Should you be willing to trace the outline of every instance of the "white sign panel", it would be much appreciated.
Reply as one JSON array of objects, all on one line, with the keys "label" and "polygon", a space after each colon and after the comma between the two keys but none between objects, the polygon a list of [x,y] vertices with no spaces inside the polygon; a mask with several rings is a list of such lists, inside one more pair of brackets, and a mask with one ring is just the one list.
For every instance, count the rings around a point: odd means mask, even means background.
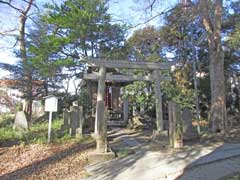
[{"label": "white sign panel", "polygon": [[45,102],[45,111],[50,112],[57,112],[58,102],[58,98],[54,96],[48,96],[50,97],[46,97]]}]

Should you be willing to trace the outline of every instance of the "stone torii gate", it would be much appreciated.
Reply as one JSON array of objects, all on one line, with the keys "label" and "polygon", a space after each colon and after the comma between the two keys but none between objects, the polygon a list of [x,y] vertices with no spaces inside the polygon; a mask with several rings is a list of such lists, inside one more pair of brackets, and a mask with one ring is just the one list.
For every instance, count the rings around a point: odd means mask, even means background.
[{"label": "stone torii gate", "polygon": [[[92,59],[83,60],[92,67],[99,67],[99,73],[84,74],[84,79],[94,80],[98,79],[97,103],[96,107],[95,126],[95,130],[94,134],[96,138],[97,144],[97,152],[102,153],[107,152],[107,148],[106,131],[107,131],[106,122],[104,102],[105,90],[105,80],[118,81],[155,81],[156,111],[156,118],[157,132],[163,131],[163,120],[162,105],[162,101],[160,85],[161,81],[171,80],[171,78],[167,76],[161,76],[161,70],[170,70],[171,66],[175,64],[175,62],[152,62],[134,61],[114,60]],[[114,68],[137,69],[150,70],[154,72],[147,76],[139,76],[131,75],[133,76],[125,75],[115,75],[107,74],[106,71],[107,68]]]}]

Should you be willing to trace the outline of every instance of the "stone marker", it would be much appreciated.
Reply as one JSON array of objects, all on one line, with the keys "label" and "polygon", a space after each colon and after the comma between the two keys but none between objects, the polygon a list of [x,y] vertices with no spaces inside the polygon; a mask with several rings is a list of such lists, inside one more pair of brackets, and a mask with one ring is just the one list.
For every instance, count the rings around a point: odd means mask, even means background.
[{"label": "stone marker", "polygon": [[132,116],[136,116],[137,114],[137,108],[135,103],[133,103],[132,106]]},{"label": "stone marker", "polygon": [[183,131],[184,131],[183,134],[183,140],[187,140],[185,141],[191,140],[195,140],[199,138],[199,136],[196,129],[195,130],[192,124],[192,113],[190,109],[186,108],[184,108],[182,112],[182,118],[184,126]]},{"label": "stone marker", "polygon": [[69,134],[72,136],[82,136],[83,134],[83,126],[84,122],[83,111],[83,107],[81,106],[71,106],[70,109],[70,111],[64,110],[63,113],[63,117],[64,123],[61,127],[62,132],[63,131],[67,129],[69,130]]},{"label": "stone marker", "polygon": [[169,102],[169,135],[170,145],[174,148],[179,148],[183,147],[183,126],[182,122],[181,113],[179,105],[174,102]]},{"label": "stone marker", "polygon": [[129,102],[127,98],[125,97],[123,100],[123,120],[126,125],[128,124],[129,118]]},{"label": "stone marker", "polygon": [[63,118],[64,122],[61,128],[64,130],[69,128],[70,123],[69,116],[69,112],[65,109],[63,112]]},{"label": "stone marker", "polygon": [[16,114],[13,128],[19,130],[27,130],[28,128],[28,124],[26,116],[24,112],[25,111],[18,111]]},{"label": "stone marker", "polygon": [[70,125],[69,121],[70,121],[69,113],[66,108],[65,110],[64,108],[63,113],[63,125],[61,127],[60,132],[61,134],[59,135],[63,136],[66,130],[69,132]]},{"label": "stone marker", "polygon": [[70,120],[70,131],[69,132],[71,136],[76,136],[76,132],[78,119],[78,115],[76,111],[71,111],[69,112]]},{"label": "stone marker", "polygon": [[84,107],[80,106],[78,108],[78,123],[77,127],[78,127],[76,130],[76,136],[77,136],[81,137],[83,134],[83,129],[84,121],[83,112],[83,108]]}]

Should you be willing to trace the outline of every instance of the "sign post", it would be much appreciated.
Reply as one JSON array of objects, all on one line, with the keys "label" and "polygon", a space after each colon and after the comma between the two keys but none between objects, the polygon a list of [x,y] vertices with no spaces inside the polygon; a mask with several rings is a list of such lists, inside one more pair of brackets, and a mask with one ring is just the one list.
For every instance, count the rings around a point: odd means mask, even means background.
[{"label": "sign post", "polygon": [[49,114],[49,118],[48,131],[48,143],[50,143],[51,136],[51,132],[52,120],[52,111],[50,111]]},{"label": "sign post", "polygon": [[50,143],[51,138],[51,134],[52,118],[52,112],[57,112],[58,102],[58,98],[52,95],[48,95],[50,96],[46,96],[45,99],[45,111],[48,112],[49,112],[49,117],[48,132],[48,143]]}]

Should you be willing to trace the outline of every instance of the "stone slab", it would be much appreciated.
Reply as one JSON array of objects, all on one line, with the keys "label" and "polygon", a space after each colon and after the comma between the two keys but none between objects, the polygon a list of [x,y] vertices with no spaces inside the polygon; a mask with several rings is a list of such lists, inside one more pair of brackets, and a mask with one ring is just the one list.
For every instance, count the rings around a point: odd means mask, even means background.
[{"label": "stone slab", "polygon": [[186,141],[191,141],[199,139],[199,136],[197,130],[195,129],[194,128],[192,124],[192,113],[190,109],[186,108],[184,108],[182,112],[182,118],[184,125],[183,132],[184,130],[183,135],[183,140]]},{"label": "stone slab", "polygon": [[185,171],[177,180],[219,180],[219,179],[230,175],[238,172],[239,174],[240,166],[240,157],[233,159],[228,159],[223,161],[219,161],[215,163],[208,164],[204,166],[202,166],[198,168],[191,169],[190,171]]},{"label": "stone slab", "polygon": [[[220,144],[215,144],[217,145],[207,147],[203,146],[196,147],[192,148],[190,147],[186,149],[179,151],[168,152],[166,153],[147,151],[140,151],[135,153],[124,158],[119,158],[106,162],[97,164],[96,166],[92,166],[88,171],[92,176],[86,179],[89,180],[129,180],[131,179],[146,180],[144,179],[153,180],[157,179],[162,180],[171,180],[175,179],[186,172],[190,172],[196,168],[199,168],[200,171],[202,167],[208,166],[208,164],[217,164],[226,160],[226,162],[232,163],[233,162],[222,158],[231,158],[230,154],[234,155],[234,159],[239,155],[240,158],[240,151],[238,148],[240,145],[227,145],[223,146]],[[227,169],[230,173],[240,167],[234,163],[229,168],[224,165],[219,167],[220,171]],[[217,169],[212,169],[212,172],[207,173],[208,167],[205,170],[205,175],[209,174],[212,179],[215,173],[217,173]],[[198,176],[197,172],[193,172],[193,176],[186,176],[192,178],[182,178],[185,180],[191,179],[198,180]],[[223,173],[221,177],[227,175]],[[206,156],[207,160],[203,161],[204,160]],[[206,179],[210,180],[210,178]],[[240,159],[239,164],[240,166]]]},{"label": "stone slab", "polygon": [[25,111],[18,111],[16,114],[14,124],[14,129],[21,130],[28,130],[28,124],[26,116],[24,112]]},{"label": "stone slab", "polygon": [[124,121],[107,121],[107,125],[109,126],[120,127],[124,127],[128,124]]},{"label": "stone slab", "polygon": [[140,143],[136,140],[132,138],[128,138],[124,140],[123,139],[123,143],[127,145],[128,146],[133,147],[141,145],[141,143]]},{"label": "stone slab", "polygon": [[95,164],[101,162],[108,161],[115,158],[115,156],[116,158],[115,153],[112,152],[112,151],[104,153],[100,153],[96,151],[93,152],[88,154],[88,162],[91,164]]}]

